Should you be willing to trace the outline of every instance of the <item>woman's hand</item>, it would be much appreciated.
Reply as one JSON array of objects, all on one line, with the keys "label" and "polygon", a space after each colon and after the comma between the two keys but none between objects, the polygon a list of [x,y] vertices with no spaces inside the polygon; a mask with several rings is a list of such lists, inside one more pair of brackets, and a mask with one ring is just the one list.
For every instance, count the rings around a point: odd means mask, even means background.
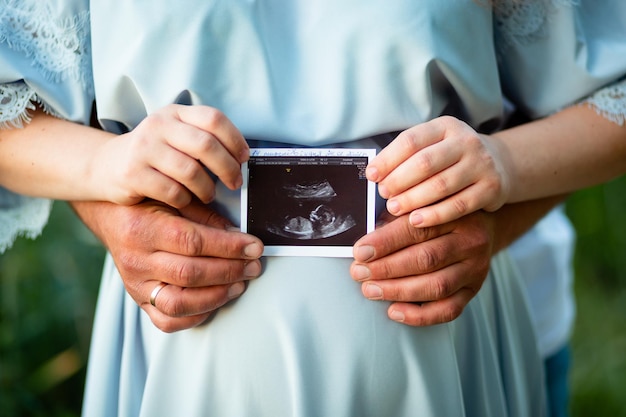
[{"label": "woman's hand", "polygon": [[[128,293],[149,316],[156,326],[167,333],[193,327],[202,323],[224,304],[240,295],[245,290],[245,282],[260,275],[261,271],[260,257],[264,246],[257,237],[231,230],[231,223],[211,209],[195,201],[179,211],[153,201],[147,201],[131,206],[122,206],[109,203],[75,202],[73,206],[84,222],[103,242],[110,252],[121,275]],[[167,284],[157,294],[153,292],[161,283]]]},{"label": "woman's hand", "polygon": [[110,139],[103,143],[93,157],[91,175],[93,182],[103,189],[107,201],[125,205],[135,204],[147,197],[177,208],[185,207],[191,201],[194,195],[205,204],[213,200],[215,185],[207,169],[217,177],[229,188],[235,189],[242,185],[240,166],[249,158],[249,148],[242,135],[224,114],[214,108],[202,106],[169,105],[148,116],[131,132]]},{"label": "woman's hand", "polygon": [[405,130],[375,157],[366,170],[367,179],[377,183],[380,195],[387,200],[387,210],[396,217],[410,212],[409,222],[414,226],[425,227],[440,225],[481,209],[492,211],[499,209],[507,200],[510,187],[510,175],[507,171],[507,155],[502,145],[493,137],[479,134],[466,124],[454,117],[444,116]]},{"label": "woman's hand", "polygon": [[494,216],[483,211],[478,211],[452,222],[437,226],[424,228],[415,228],[408,221],[408,215],[396,218],[357,241],[354,247],[354,261],[349,270],[354,280],[362,282],[362,292],[368,299],[392,301],[387,314],[393,320],[415,326],[432,325],[451,321],[458,317],[471,299],[476,295],[487,275],[494,246]]}]

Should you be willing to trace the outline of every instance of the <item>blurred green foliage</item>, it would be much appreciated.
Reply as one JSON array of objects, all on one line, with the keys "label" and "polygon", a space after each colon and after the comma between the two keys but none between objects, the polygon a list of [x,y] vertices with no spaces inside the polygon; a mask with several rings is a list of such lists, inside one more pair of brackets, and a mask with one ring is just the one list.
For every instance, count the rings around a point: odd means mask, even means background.
[{"label": "blurred green foliage", "polygon": [[14,247],[0,257],[0,417],[35,416],[79,416],[91,328],[104,253],[104,249],[75,216],[67,204],[56,202],[49,223],[38,240],[18,239]]},{"label": "blurred green foliage", "polygon": [[[19,239],[11,250],[0,256],[0,417],[22,416],[70,417],[79,415],[92,320],[96,299],[104,250],[64,203],[56,203],[49,224],[40,238],[34,241]],[[573,417],[591,416],[626,416],[626,258],[626,178],[621,178],[608,184],[575,193],[567,202],[567,212],[574,223],[579,236],[575,263],[577,274],[575,287],[578,304],[578,320],[573,337],[572,412]]]},{"label": "blurred green foliage", "polygon": [[567,207],[567,213],[576,227],[578,238],[575,262],[576,276],[577,321],[573,337],[573,349],[574,363],[572,373],[572,413],[574,417],[599,416],[626,417],[626,175],[607,184],[578,192],[570,197]]}]

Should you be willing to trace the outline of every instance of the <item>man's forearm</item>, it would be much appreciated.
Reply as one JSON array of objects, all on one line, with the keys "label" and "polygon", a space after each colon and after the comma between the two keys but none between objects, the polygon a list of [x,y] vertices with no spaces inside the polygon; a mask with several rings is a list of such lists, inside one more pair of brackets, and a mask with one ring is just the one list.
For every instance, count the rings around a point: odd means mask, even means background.
[{"label": "man's forearm", "polygon": [[494,239],[493,252],[496,253],[512,244],[516,240],[529,230],[542,218],[555,207],[566,200],[567,195],[562,195],[518,203],[507,204],[492,214],[495,220],[494,225]]}]

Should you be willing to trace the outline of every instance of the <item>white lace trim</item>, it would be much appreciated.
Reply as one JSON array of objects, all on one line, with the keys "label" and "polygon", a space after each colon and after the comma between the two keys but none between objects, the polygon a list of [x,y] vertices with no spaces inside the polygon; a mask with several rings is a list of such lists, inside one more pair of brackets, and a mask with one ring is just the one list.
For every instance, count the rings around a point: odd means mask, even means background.
[{"label": "white lace trim", "polygon": [[625,79],[606,87],[598,91],[582,101],[581,101],[580,105],[586,105],[596,110],[598,114],[615,123],[622,126],[626,123],[626,79]]},{"label": "white lace trim", "polygon": [[40,235],[48,220],[52,205],[51,200],[21,196],[12,193],[5,189],[0,188],[0,254],[4,252],[11,247],[13,243],[18,236],[24,236],[32,239]]},{"label": "white lace trim", "polygon": [[550,19],[551,14],[555,12],[558,7],[568,6],[570,7],[579,4],[579,0],[503,0],[499,1],[494,1],[493,11],[495,28],[498,33],[498,47],[501,51],[510,45],[519,43],[526,44],[534,41],[540,38],[546,34],[546,26]]},{"label": "white lace trim", "polygon": [[81,82],[85,87],[91,89],[91,69],[89,49],[90,40],[88,12],[84,12],[63,21],[51,18],[53,14],[49,2],[38,0],[0,0],[0,42],[4,42],[12,49],[25,53],[32,61],[33,65],[39,69],[47,78],[56,82],[62,81],[69,77]]},{"label": "white lace trim", "polygon": [[30,89],[26,84],[19,82],[20,83],[0,84],[0,129],[14,127],[21,128],[24,122],[31,121],[27,110],[34,110],[37,99],[35,92]]},{"label": "white lace trim", "polygon": [[35,109],[37,105],[43,109],[46,113],[60,118],[59,113],[49,106],[27,85],[23,81],[12,83],[0,84],[0,129],[19,128],[23,127],[23,123],[28,123],[31,119],[29,111]]}]

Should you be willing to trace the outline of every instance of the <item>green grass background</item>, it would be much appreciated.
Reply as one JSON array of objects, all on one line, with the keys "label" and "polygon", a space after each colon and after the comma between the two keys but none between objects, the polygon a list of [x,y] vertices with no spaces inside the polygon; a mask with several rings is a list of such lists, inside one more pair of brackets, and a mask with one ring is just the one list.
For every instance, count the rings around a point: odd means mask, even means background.
[{"label": "green grass background", "polygon": [[[0,416],[28,416],[67,417],[79,415],[91,327],[104,251],[102,247],[76,218],[65,203],[56,203],[49,223],[41,237],[34,241],[19,239],[11,250],[0,256]],[[577,323],[573,337],[573,366],[571,378],[572,396],[571,407],[573,416],[626,416],[626,178],[621,178],[608,184],[579,192],[571,196],[567,204],[567,211],[578,232],[576,260],[576,293],[578,305]]]}]

